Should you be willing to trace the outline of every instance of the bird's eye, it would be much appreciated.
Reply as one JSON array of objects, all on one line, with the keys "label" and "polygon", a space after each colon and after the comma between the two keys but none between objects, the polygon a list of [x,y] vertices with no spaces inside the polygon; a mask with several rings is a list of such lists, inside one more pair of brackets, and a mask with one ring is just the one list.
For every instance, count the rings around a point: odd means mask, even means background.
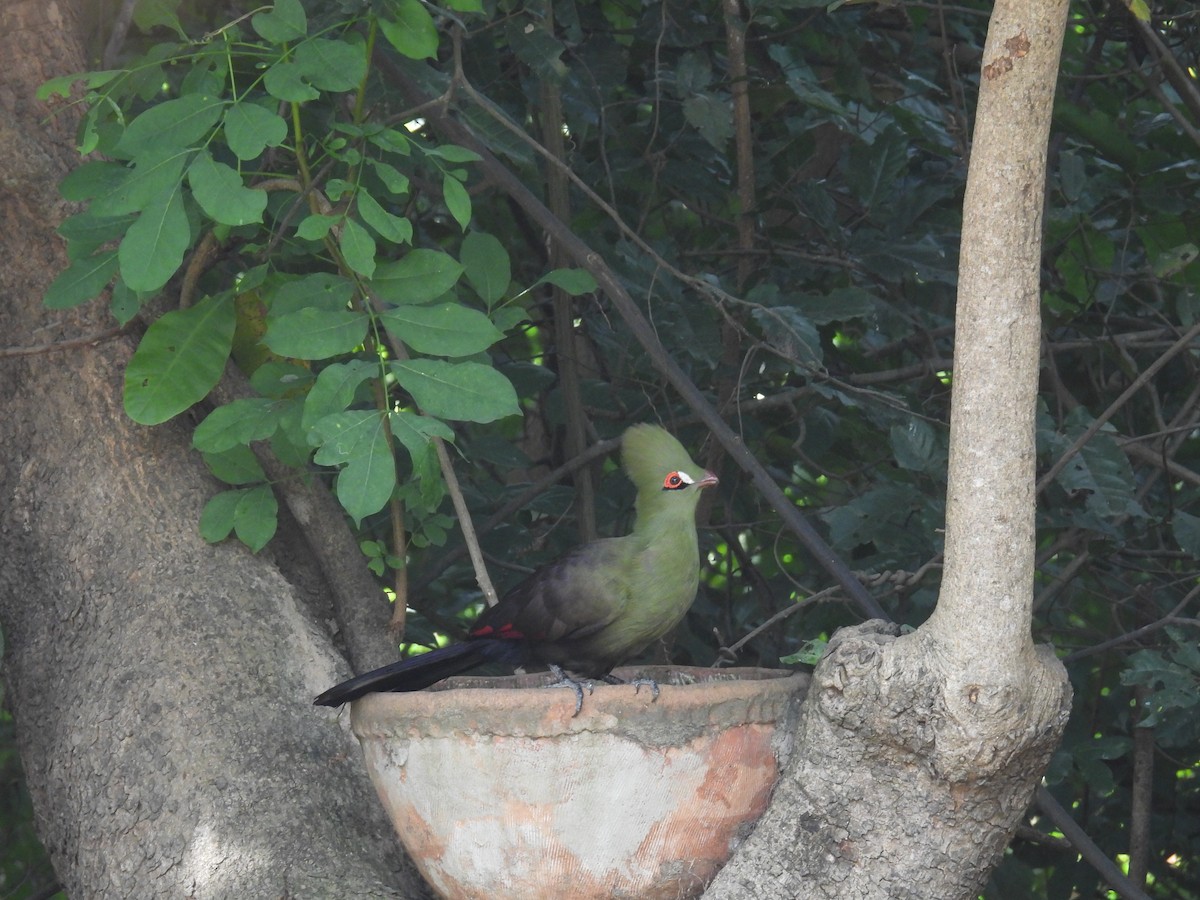
[{"label": "bird's eye", "polygon": [[693,480],[683,472],[675,471],[667,475],[663,484],[663,490],[673,491],[682,489],[693,483]]}]

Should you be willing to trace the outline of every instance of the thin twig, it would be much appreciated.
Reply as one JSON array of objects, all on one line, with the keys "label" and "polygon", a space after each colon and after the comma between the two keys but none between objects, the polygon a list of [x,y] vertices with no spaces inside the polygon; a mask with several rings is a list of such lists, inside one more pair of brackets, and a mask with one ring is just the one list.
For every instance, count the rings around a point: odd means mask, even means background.
[{"label": "thin twig", "polygon": [[1133,883],[1096,844],[1044,786],[1039,785],[1036,794],[1036,803],[1039,808],[1065,836],[1082,856],[1123,900],[1152,900],[1144,890]]},{"label": "thin twig", "polygon": [[125,326],[117,326],[104,331],[76,338],[25,347],[0,348],[0,358],[11,358],[37,355],[68,350],[109,340],[122,334],[125,330]]},{"label": "thin twig", "polygon": [[123,0],[113,23],[111,32],[102,55],[102,68],[107,69],[116,68],[118,59],[130,26],[135,11],[139,0]]},{"label": "thin twig", "polygon": [[1035,490],[1038,495],[1053,481],[1062,470],[1095,435],[1113,415],[1123,407],[1133,395],[1143,388],[1164,365],[1185,348],[1200,334],[1200,322],[1196,322],[1186,333],[1144,370],[1122,394],[1099,416],[1091,424],[1038,481]]},{"label": "thin twig", "polygon": [[743,646],[763,632],[771,628],[800,610],[807,607],[816,602],[823,600],[839,591],[840,587],[835,585],[825,589],[791,605],[778,612],[728,647],[722,647],[712,665],[716,666],[726,654],[735,655]]},{"label": "thin twig", "polygon": [[[580,455],[587,445],[588,422],[583,401],[582,378],[578,352],[579,342],[574,325],[576,317],[574,297],[559,287],[551,287],[555,355],[565,418],[565,455],[572,458]],[[545,185],[547,204],[559,219],[570,222],[570,198],[568,181],[564,174],[566,154],[564,135],[565,123],[560,85],[551,78],[542,78],[540,85],[542,138],[551,154],[564,165],[546,168]],[[590,542],[597,537],[595,487],[589,469],[582,468],[573,479],[576,493],[576,525],[581,542]],[[553,234],[547,233],[551,269],[557,269],[566,264],[565,255]],[[554,30],[553,1],[547,0],[543,26],[551,36]],[[456,71],[461,71],[461,65],[456,64]]]},{"label": "thin twig", "polygon": [[[458,519],[460,529],[474,568],[477,582],[489,607],[498,603],[498,595],[488,572],[475,530],[469,508],[466,503],[450,457],[441,437],[432,436],[431,441],[436,451],[444,480]],[[385,331],[386,338],[397,360],[409,360],[408,348],[389,332]],[[384,312],[382,303],[377,296],[364,288],[364,296],[376,314]]]},{"label": "thin twig", "polygon": [[443,440],[436,436],[432,438],[451,499],[459,518],[459,525],[474,567],[478,584],[489,607],[495,606],[498,601],[498,595],[489,575],[477,537],[475,533],[471,517]]},{"label": "thin twig", "polygon": [[1077,660],[1104,652],[1118,646],[1137,640],[1166,626],[1179,623],[1178,615],[1200,592],[1200,584],[1191,589],[1178,604],[1165,616],[1153,622],[1132,631],[1096,645],[1076,651],[1065,656],[1062,660],[1065,665]]},{"label": "thin twig", "polygon": [[1129,840],[1128,850],[1129,860],[1128,868],[1130,880],[1139,885],[1145,885],[1151,849],[1151,829],[1155,745],[1154,728],[1142,725],[1141,720],[1145,718],[1147,701],[1150,691],[1146,684],[1138,684],[1134,691],[1137,722],[1133,729],[1133,773],[1131,789]]},{"label": "thin twig", "polygon": [[[486,534],[503,522],[509,520],[512,515],[548,489],[581,468],[619,447],[621,439],[615,438],[596,442],[578,456],[570,459],[538,480],[530,484],[525,490],[513,497],[480,526],[477,533]],[[464,546],[439,555],[437,563],[427,570],[422,570],[417,588],[429,584],[468,551]]]}]

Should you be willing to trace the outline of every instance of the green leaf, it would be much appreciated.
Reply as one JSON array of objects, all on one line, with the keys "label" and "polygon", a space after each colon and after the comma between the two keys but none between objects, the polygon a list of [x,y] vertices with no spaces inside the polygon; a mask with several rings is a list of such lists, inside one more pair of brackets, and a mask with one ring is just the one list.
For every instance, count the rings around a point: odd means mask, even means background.
[{"label": "green leaf", "polygon": [[479,311],[455,303],[446,303],[433,306],[420,306],[406,305],[385,312],[381,317],[386,328],[397,338],[420,353],[444,356],[469,356],[483,351],[503,337],[488,318]]},{"label": "green leaf", "polygon": [[60,273],[47,290],[43,300],[46,307],[53,309],[64,309],[76,306],[98,296],[112,280],[118,269],[117,251],[114,250],[76,261],[70,264],[67,269]]},{"label": "green leaf", "polygon": [[[213,96],[220,96],[224,94],[228,75],[228,64],[223,53],[218,57],[216,48],[210,44],[207,54],[202,53],[193,58],[195,62],[186,69],[178,89],[179,95],[206,94]],[[139,0],[139,6],[157,2],[178,4],[182,0]],[[182,40],[188,40],[187,35],[181,32],[180,36]]]},{"label": "green leaf", "polygon": [[873,314],[876,309],[876,300],[870,292],[856,287],[837,288],[824,296],[805,295],[796,300],[795,304],[801,313],[810,321],[819,326],[833,322],[843,322]]},{"label": "green leaf", "polygon": [[550,29],[539,27],[517,27],[515,20],[511,20],[505,36],[519,59],[530,67],[538,78],[558,83],[563,81],[567,73],[567,68],[561,58],[566,49],[565,45],[553,36]]},{"label": "green leaf", "polygon": [[182,180],[185,166],[194,150],[166,147],[149,151],[135,160],[132,170],[128,169],[125,176],[108,190],[95,196],[89,210],[94,215],[99,217],[124,215],[137,212],[160,200],[166,192],[178,188]]},{"label": "green leaf", "polygon": [[380,297],[392,304],[405,304],[424,303],[439,298],[453,287],[464,271],[463,266],[444,252],[422,248],[418,248],[410,251],[399,260],[378,265],[371,284]]},{"label": "green leaf", "polygon": [[272,9],[266,12],[256,13],[251,20],[251,25],[260,36],[269,42],[276,44],[282,44],[304,37],[307,33],[307,17],[299,0],[277,0]]},{"label": "green leaf", "polygon": [[269,485],[264,484],[253,488],[242,491],[234,512],[234,530],[240,540],[256,553],[264,547],[274,535],[277,529],[278,503]]},{"label": "green leaf", "polygon": [[241,175],[229,166],[215,161],[208,149],[203,149],[197,155],[188,170],[188,178],[194,197],[207,214],[215,221],[224,224],[234,226],[261,222],[267,201],[266,191],[250,189],[244,185]]},{"label": "green leaf", "polygon": [[399,410],[389,412],[390,426],[393,434],[408,451],[414,462],[414,469],[420,468],[420,463],[431,450],[431,439],[436,436],[446,441],[453,441],[454,432],[439,420],[407,411]]},{"label": "green leaf", "polygon": [[[1056,481],[1073,496],[1085,497],[1088,510],[1101,518],[1122,515],[1144,516],[1135,496],[1136,481],[1127,458],[1107,428],[1092,437],[1058,474]],[[1066,435],[1058,440],[1061,450],[1090,426],[1091,418],[1084,408],[1078,407],[1068,415]]]},{"label": "green leaf", "polygon": [[406,196],[409,191],[409,179],[393,166],[387,163],[373,159],[367,159],[368,164],[372,166],[383,185],[390,193],[396,196]]},{"label": "green leaf", "polygon": [[[822,88],[820,79],[808,64],[804,62],[799,52],[794,57],[789,44],[785,42],[775,42],[767,51],[769,57],[778,64],[785,74],[786,84],[800,101],[807,106],[830,113],[835,117],[849,117],[850,110],[831,93]],[[799,6],[826,6],[829,0],[792,0]]]},{"label": "green leaf", "polygon": [[255,103],[244,102],[233,105],[226,111],[224,120],[225,138],[230,149],[240,160],[249,161],[259,158],[268,146],[272,147],[282,145],[288,134],[288,125],[278,114]]},{"label": "green leaf", "polygon": [[269,438],[276,430],[282,409],[280,405],[267,398],[241,398],[216,408],[197,426],[193,434],[193,448],[204,452],[215,453],[226,451],[237,445],[248,445],[252,442]]},{"label": "green leaf", "polygon": [[443,198],[450,213],[464,231],[470,223],[472,208],[470,196],[462,182],[450,174],[446,174],[443,179]]},{"label": "green leaf", "polygon": [[214,495],[206,504],[201,514],[199,527],[202,538],[209,543],[216,543],[226,539],[233,530],[236,508],[242,492],[238,490],[228,490]]},{"label": "green leaf", "polygon": [[801,664],[814,666],[819,662],[828,646],[828,640],[816,638],[804,642],[799,650],[789,655],[780,658],[781,663],[787,665],[794,665]]},{"label": "green leaf", "polygon": [[1196,244],[1188,242],[1158,254],[1153,262],[1152,270],[1156,278],[1167,278],[1176,274],[1188,266],[1200,256],[1200,249]]},{"label": "green leaf", "polygon": [[60,181],[59,190],[63,197],[69,201],[80,202],[112,193],[123,184],[130,175],[130,169],[119,163],[108,161],[89,160],[71,171]]},{"label": "green leaf", "polygon": [[66,99],[70,99],[70,95],[75,83],[82,80],[85,88],[90,90],[101,87],[127,73],[123,70],[101,70],[90,72],[76,73],[55,77],[41,84],[37,89],[35,97],[40,101],[45,101],[56,95]]},{"label": "green leaf", "polygon": [[120,136],[119,131],[123,127],[107,116],[110,111],[104,103],[98,103],[88,108],[81,120],[77,131],[78,141],[76,149],[81,156],[89,155],[97,150],[102,139],[111,147]]},{"label": "green leaf", "polygon": [[385,432],[386,417],[375,409],[339,413],[324,417],[314,425],[309,440],[321,446],[313,460],[320,465],[345,465],[338,475],[336,492],[340,502],[356,523],[384,507],[396,485],[395,461],[391,453]]},{"label": "green leaf", "polygon": [[202,453],[205,463],[215,477],[228,484],[239,485],[260,482],[266,480],[266,475],[252,449],[245,445],[237,445],[224,451],[215,453],[209,452]]},{"label": "green leaf", "polygon": [[165,147],[185,148],[191,146],[208,135],[221,117],[225,103],[218,98],[205,94],[192,94],[155,104],[135,118],[122,134],[115,151],[115,155],[134,159],[149,150]]},{"label": "green leaf", "polygon": [[172,30],[181,41],[187,41],[189,37],[183,28],[178,17],[177,12],[181,0],[140,0],[134,7],[133,21],[140,31],[147,34],[155,27],[162,27]]},{"label": "green leaf", "polygon": [[110,308],[115,318],[122,326],[128,323],[141,309],[142,299],[137,293],[133,291],[118,277],[111,292]]},{"label": "green leaf", "polygon": [[439,418],[484,423],[520,413],[515,390],[509,380],[492,367],[472,362],[450,362],[428,359],[390,363],[390,368],[400,385],[409,392],[425,413]]},{"label": "green leaf", "polygon": [[752,310],[752,316],[759,324],[768,343],[786,358],[793,361],[800,367],[819,366],[823,356],[820,341],[820,336],[814,325],[804,316],[792,307],[781,306],[777,307],[760,307]]},{"label": "green leaf", "polygon": [[471,285],[483,300],[490,305],[504,296],[511,280],[511,269],[509,257],[502,243],[492,235],[472,230],[464,239],[460,253],[460,258]]},{"label": "green leaf", "polygon": [[299,225],[296,232],[297,237],[304,240],[318,241],[323,240],[331,228],[340,221],[340,217],[331,215],[313,214],[306,217]]},{"label": "green leaf", "polygon": [[712,67],[707,55],[695,52],[686,52],[679,60],[674,73],[673,91],[678,98],[683,99],[693,94],[701,92],[713,83],[713,74]]},{"label": "green leaf", "polygon": [[255,553],[262,549],[274,534],[277,528],[278,506],[277,501],[269,485],[263,484],[253,488],[224,491],[211,498],[206,505],[200,519],[200,532],[203,538],[211,544],[225,539],[232,532]]},{"label": "green leaf", "polygon": [[704,140],[717,150],[722,152],[733,134],[733,118],[731,104],[727,98],[708,93],[702,93],[687,98],[682,105],[685,120],[699,131]]},{"label": "green leaf", "polygon": [[944,470],[945,455],[933,429],[928,423],[919,419],[913,418],[906,421],[904,425],[896,425],[891,428],[889,435],[892,450],[897,463],[903,468],[913,471],[935,474]]},{"label": "green leaf", "polygon": [[63,220],[56,230],[68,243],[68,255],[73,260],[80,260],[92,256],[102,246],[123,236],[136,217],[132,214],[124,216],[110,217],[101,217],[92,215],[90,210]]},{"label": "green leaf", "polygon": [[389,154],[397,154],[403,156],[410,156],[412,149],[412,142],[409,137],[404,131],[393,128],[384,128],[383,130],[369,135],[369,141],[373,144]]},{"label": "green leaf", "polygon": [[273,455],[284,465],[294,468],[305,469],[309,466],[312,453],[312,449],[307,440],[308,431],[300,425],[304,407],[302,400],[296,399],[289,403],[288,408],[280,418],[280,426],[270,440],[270,448]]},{"label": "green leaf", "polygon": [[1193,557],[1193,559],[1200,560],[1200,517],[1189,514],[1177,509],[1172,516],[1172,533],[1181,549]]},{"label": "green leaf", "polygon": [[454,144],[440,144],[438,145],[427,145],[423,147],[426,155],[439,158],[448,162],[459,163],[479,162],[483,158],[473,150]]},{"label": "green leaf", "polygon": [[899,128],[890,127],[881,135],[877,136],[873,143],[857,142],[850,145],[846,179],[849,186],[854,190],[865,207],[871,208],[882,202],[892,193],[908,165],[909,140]]},{"label": "green leaf", "polygon": [[345,311],[354,293],[354,286],[348,279],[333,273],[315,273],[301,278],[287,280],[275,287],[269,298],[270,313],[272,317],[293,313],[309,307],[330,311]]},{"label": "green leaf", "polygon": [[373,276],[376,266],[375,256],[376,250],[375,241],[363,226],[353,219],[346,219],[343,224],[339,243],[343,257],[352,270],[368,279]]},{"label": "green leaf", "polygon": [[584,269],[557,269],[549,272],[540,279],[537,284],[549,283],[574,296],[590,293],[597,290],[597,284],[593,276]]},{"label": "green leaf", "polygon": [[118,253],[122,278],[131,289],[141,292],[155,291],[162,287],[182,265],[184,255],[191,243],[191,233],[184,208],[182,191],[177,184],[154,201],[146,206],[120,243]]},{"label": "green leaf", "polygon": [[365,76],[367,68],[363,48],[354,46],[346,42],[316,38],[298,46],[293,57],[308,81],[317,88],[324,91],[341,92],[355,90]]},{"label": "green leaf", "polygon": [[152,425],[164,422],[206,396],[220,378],[231,350],[236,318],[232,298],[226,294],[203,299],[191,307],[166,313],[149,326],[127,367],[124,392],[124,407],[131,419],[140,424]]},{"label": "green leaf", "polygon": [[364,222],[372,228],[386,240],[395,243],[411,243],[413,231],[412,221],[395,215],[385,210],[367,191],[360,189],[357,195],[357,209]]},{"label": "green leaf", "polygon": [[364,360],[352,360],[346,363],[334,363],[327,366],[319,373],[313,386],[305,398],[303,416],[301,422],[303,429],[311,429],[314,423],[325,416],[345,411],[353,402],[360,385],[370,378],[379,374],[379,367],[374,363]]},{"label": "green leaf", "polygon": [[284,101],[301,103],[317,99],[321,94],[304,80],[305,71],[296,63],[285,59],[275,63],[263,75],[263,85],[270,95]]},{"label": "green leaf", "polygon": [[316,374],[309,368],[299,363],[283,360],[269,359],[256,368],[250,378],[251,385],[260,395],[278,400],[297,401],[310,390],[316,378]]},{"label": "green leaf", "polygon": [[847,503],[823,513],[820,517],[829,525],[829,538],[833,547],[851,555],[856,549],[873,543],[894,548],[893,552],[901,554],[916,544],[921,526],[925,523],[926,497],[912,485],[885,483],[881,486],[871,489]]},{"label": "green leaf", "polygon": [[325,184],[325,191],[330,200],[335,202],[340,200],[343,195],[351,193],[355,190],[355,185],[351,182],[338,178],[330,178]]},{"label": "green leaf", "polygon": [[413,59],[437,58],[438,36],[436,26],[431,16],[419,0],[388,0],[385,17],[379,19],[379,27],[390,44],[401,54]]},{"label": "green leaf", "polygon": [[274,352],[282,356],[298,359],[324,359],[350,352],[362,344],[366,336],[369,323],[368,315],[351,309],[333,311],[307,307],[296,312],[270,318],[262,342]]}]

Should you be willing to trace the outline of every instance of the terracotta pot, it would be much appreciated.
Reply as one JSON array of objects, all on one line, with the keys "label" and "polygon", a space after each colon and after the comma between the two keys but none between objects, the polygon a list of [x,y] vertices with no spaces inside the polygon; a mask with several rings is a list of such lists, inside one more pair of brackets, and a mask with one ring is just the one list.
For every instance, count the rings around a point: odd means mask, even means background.
[{"label": "terracotta pot", "polygon": [[648,667],[616,671],[624,679],[650,675],[663,687],[655,703],[647,687],[597,685],[574,718],[575,695],[567,688],[527,689],[548,682],[545,675],[453,679],[426,692],[369,695],[352,704],[351,726],[362,744],[369,773],[401,839],[426,879],[443,897],[530,900],[541,898],[686,898],[698,895],[728,858],[736,842],[764,810],[779,770],[773,732],[793,696],[808,684],[808,675],[765,669],[696,669]]}]

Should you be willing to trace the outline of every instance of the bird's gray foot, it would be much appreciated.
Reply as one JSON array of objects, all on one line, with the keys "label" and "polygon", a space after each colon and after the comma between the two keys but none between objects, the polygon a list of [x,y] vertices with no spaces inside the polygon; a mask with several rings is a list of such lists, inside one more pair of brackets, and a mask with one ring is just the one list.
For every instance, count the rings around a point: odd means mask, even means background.
[{"label": "bird's gray foot", "polygon": [[589,695],[595,690],[591,681],[581,682],[567,675],[562,668],[554,664],[549,664],[548,668],[558,680],[548,687],[567,687],[573,690],[576,696],[576,702],[573,717],[578,715],[582,708],[585,684]]},{"label": "bird's gray foot", "polygon": [[628,682],[619,677],[610,673],[603,676],[602,680],[606,683],[612,685],[617,685],[628,684],[635,687],[635,694],[640,692],[640,686],[648,686],[651,690],[652,702],[657,700],[660,693],[660,686],[653,678],[640,677]]},{"label": "bird's gray foot", "polygon": [[635,688],[635,695],[639,692],[641,686],[648,686],[651,691],[652,703],[658,699],[660,692],[660,686],[654,679],[641,677],[630,682]]}]

